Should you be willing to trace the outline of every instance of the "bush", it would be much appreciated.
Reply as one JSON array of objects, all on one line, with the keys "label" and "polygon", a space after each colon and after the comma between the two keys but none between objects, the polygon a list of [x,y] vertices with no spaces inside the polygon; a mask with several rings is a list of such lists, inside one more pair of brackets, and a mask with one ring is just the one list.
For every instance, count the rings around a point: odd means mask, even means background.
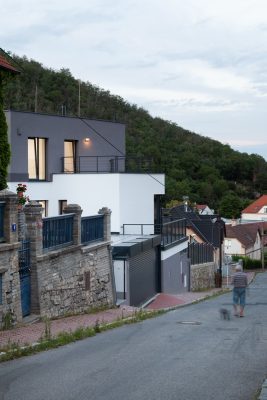
[{"label": "bush", "polygon": [[249,258],[250,257],[244,256],[235,255],[231,257],[234,262],[239,262],[237,261],[242,260],[243,264],[243,269],[245,270],[249,270],[258,269],[262,267],[262,263],[261,260],[257,260]]}]

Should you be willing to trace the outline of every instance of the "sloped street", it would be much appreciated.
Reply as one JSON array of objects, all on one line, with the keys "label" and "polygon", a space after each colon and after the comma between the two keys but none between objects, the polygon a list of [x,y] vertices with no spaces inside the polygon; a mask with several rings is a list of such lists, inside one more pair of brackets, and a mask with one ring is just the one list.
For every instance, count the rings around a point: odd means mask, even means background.
[{"label": "sloped street", "polygon": [[146,399],[191,400],[251,400],[267,375],[267,317],[266,308],[267,272],[257,275],[250,286],[244,318],[231,317],[229,321],[220,318],[219,309],[223,307],[232,310],[232,292],[171,311],[159,317],[139,323],[118,328],[61,348],[32,356],[0,364],[0,400],[25,399],[29,400],[54,399],[63,400],[74,399],[115,400],[123,397],[132,400]]}]

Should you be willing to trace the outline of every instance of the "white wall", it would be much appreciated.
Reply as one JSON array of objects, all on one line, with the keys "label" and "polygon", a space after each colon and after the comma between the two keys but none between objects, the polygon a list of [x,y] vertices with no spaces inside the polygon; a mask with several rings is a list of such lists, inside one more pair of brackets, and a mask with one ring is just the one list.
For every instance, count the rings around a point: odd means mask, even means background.
[{"label": "white wall", "polygon": [[267,214],[265,213],[257,213],[253,214],[249,213],[242,213],[241,218],[243,224],[246,221],[252,221],[256,222],[261,221],[259,222],[266,221],[267,221]]},{"label": "white wall", "polygon": [[[83,216],[96,215],[101,207],[107,207],[112,210],[111,219],[111,232],[121,232],[122,223],[154,223],[154,194],[164,194],[165,190],[164,185],[164,174],[159,174],[155,175],[157,180],[146,174],[112,174],[54,174],[52,182],[27,182],[27,194],[31,200],[48,200],[48,216],[54,216],[59,214],[59,200],[67,200],[68,204],[79,204],[83,211]],[[8,183],[9,190],[16,192],[17,182]]]},{"label": "white wall", "polygon": [[[238,254],[241,255],[245,254],[245,250],[244,248],[238,240],[234,238],[225,238],[224,241],[224,253],[227,255],[234,255]],[[231,245],[230,246],[226,246],[226,244],[230,241],[231,241]]]}]

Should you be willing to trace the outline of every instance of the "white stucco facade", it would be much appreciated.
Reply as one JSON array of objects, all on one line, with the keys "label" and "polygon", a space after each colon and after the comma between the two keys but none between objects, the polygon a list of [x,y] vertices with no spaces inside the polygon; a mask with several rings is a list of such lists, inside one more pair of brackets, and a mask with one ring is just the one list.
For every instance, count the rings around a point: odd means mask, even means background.
[{"label": "white stucco facade", "polygon": [[[59,214],[59,200],[66,200],[68,204],[79,204],[83,211],[83,216],[96,215],[101,207],[107,207],[112,210],[111,221],[111,231],[122,233],[122,224],[154,224],[154,195],[160,195],[165,193],[165,179],[164,174],[136,174],[118,173],[96,174],[93,173],[89,174],[57,174],[53,175],[53,181],[49,182],[26,182],[27,186],[27,194],[31,200],[47,201],[47,212],[48,216],[55,216]],[[10,191],[16,192],[17,184],[22,182],[10,182],[8,185]]]},{"label": "white stucco facade", "polygon": [[259,222],[266,221],[267,221],[267,207],[265,206],[257,213],[242,213],[241,217],[242,221],[242,223],[249,222],[256,222],[261,221]]}]

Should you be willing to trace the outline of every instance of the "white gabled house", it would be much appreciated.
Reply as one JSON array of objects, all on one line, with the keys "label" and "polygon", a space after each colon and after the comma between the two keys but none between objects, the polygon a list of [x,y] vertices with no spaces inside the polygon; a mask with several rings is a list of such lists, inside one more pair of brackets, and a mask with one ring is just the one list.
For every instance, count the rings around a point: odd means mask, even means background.
[{"label": "white gabled house", "polygon": [[250,222],[257,221],[267,221],[267,195],[265,194],[263,195],[253,202],[241,212],[241,217],[242,223],[248,221],[246,222],[252,221]]}]

